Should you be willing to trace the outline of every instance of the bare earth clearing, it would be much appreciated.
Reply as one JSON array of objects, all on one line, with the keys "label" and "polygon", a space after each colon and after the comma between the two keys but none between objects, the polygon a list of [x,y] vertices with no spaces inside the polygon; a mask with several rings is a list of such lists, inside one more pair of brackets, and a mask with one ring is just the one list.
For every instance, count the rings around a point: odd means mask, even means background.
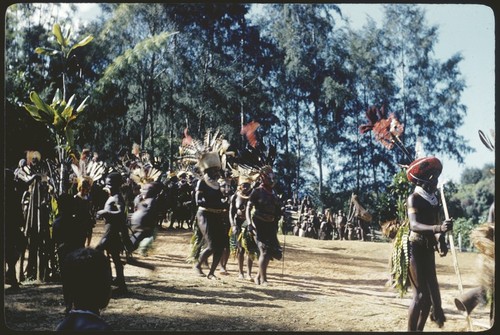
[{"label": "bare earth clearing", "polygon": [[[146,261],[157,266],[154,271],[131,265],[124,266],[129,293],[125,296],[111,301],[101,315],[117,331],[161,331],[165,332],[188,331],[265,332],[269,331],[376,332],[406,332],[407,312],[411,293],[400,299],[395,291],[385,286],[389,276],[388,265],[392,244],[385,242],[341,241],[333,240],[324,241],[287,235],[278,237],[285,247],[284,261],[271,261],[269,269],[269,287],[258,286],[247,280],[239,280],[237,276],[237,261],[231,257],[228,264],[229,275],[220,276],[218,281],[197,277],[186,259],[190,251],[189,243],[192,233],[187,230],[159,230],[154,250],[146,257],[135,255],[136,260]],[[4,322],[2,333],[17,331],[51,331],[62,320],[64,308],[60,283],[46,283],[24,282],[19,292],[4,291]],[[441,289],[443,305],[447,321],[441,330],[429,320],[424,331],[460,332],[469,330],[465,318],[455,307],[453,300],[459,293],[451,253],[446,258],[437,257],[437,271]],[[458,253],[458,261],[465,291],[475,286],[476,253]],[[480,305],[473,311],[474,331],[486,330],[482,325],[488,325],[489,307]],[[92,242],[93,246],[99,241],[103,222],[98,222]]]}]

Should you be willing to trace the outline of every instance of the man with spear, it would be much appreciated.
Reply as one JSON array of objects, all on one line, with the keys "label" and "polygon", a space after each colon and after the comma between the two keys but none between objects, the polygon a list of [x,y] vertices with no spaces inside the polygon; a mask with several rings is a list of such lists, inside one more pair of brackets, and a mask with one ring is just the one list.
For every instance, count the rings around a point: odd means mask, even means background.
[{"label": "man with spear", "polygon": [[428,316],[432,308],[431,320],[435,321],[441,329],[446,319],[441,304],[441,297],[436,273],[435,256],[435,251],[439,252],[439,256],[446,256],[448,249],[445,240],[445,233],[453,229],[453,221],[449,219],[442,222],[439,219],[439,203],[436,194],[439,176],[442,170],[442,163],[436,158],[431,156],[418,159],[411,163],[407,169],[408,180],[416,185],[414,192],[408,197],[407,208],[410,228],[409,243],[409,276],[413,291],[413,296],[409,308],[408,331],[423,331]]},{"label": "man with spear", "polygon": [[[379,109],[372,107],[365,112],[369,122],[359,128],[361,133],[373,131],[376,139],[389,150],[396,146],[403,152],[409,161],[414,160],[408,166],[400,165],[406,169],[407,180],[416,185],[414,192],[407,197],[407,212],[409,223],[409,233],[408,242],[403,241],[408,250],[403,247],[404,253],[408,252],[408,274],[413,290],[413,294],[408,313],[408,331],[423,331],[425,324],[430,313],[433,321],[441,328],[446,320],[441,304],[441,297],[436,273],[435,256],[436,250],[442,257],[447,254],[448,248],[445,239],[445,233],[452,230],[453,222],[447,216],[442,223],[439,218],[439,211],[440,205],[436,193],[438,185],[438,178],[442,171],[442,164],[437,158],[432,156],[413,159],[409,151],[400,140],[400,136],[405,128],[392,113],[388,118],[384,118],[384,108]],[[460,280],[456,259],[454,256],[455,269]],[[406,276],[402,281],[406,282]],[[454,252],[452,243],[452,254]]]}]

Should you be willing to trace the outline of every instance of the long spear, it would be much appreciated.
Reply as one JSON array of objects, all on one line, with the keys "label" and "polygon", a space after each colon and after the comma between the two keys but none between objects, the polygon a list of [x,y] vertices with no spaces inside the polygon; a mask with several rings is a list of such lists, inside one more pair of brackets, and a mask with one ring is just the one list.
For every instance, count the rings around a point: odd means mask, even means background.
[{"label": "long spear", "polygon": [[[450,231],[447,234],[450,245],[451,253],[452,255],[454,268],[458,279],[458,285],[460,294],[463,294],[463,288],[460,271],[458,265],[458,261],[455,248],[453,236]],[[443,207],[446,221],[450,219],[446,201],[444,194],[444,182],[439,187]],[[469,326],[469,330],[472,331],[472,322],[471,318],[469,314],[467,314],[466,318]]]}]

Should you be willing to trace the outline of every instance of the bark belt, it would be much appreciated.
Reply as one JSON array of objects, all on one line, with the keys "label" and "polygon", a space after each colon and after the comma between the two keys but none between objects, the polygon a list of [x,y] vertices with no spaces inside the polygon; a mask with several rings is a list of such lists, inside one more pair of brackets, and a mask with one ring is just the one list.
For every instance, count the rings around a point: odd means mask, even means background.
[{"label": "bark belt", "polygon": [[200,210],[205,211],[211,213],[216,213],[218,214],[227,212],[227,209],[217,209],[201,207],[201,205],[199,208]]},{"label": "bark belt", "polygon": [[410,231],[409,237],[409,241],[419,244],[426,247],[430,249],[432,249],[437,243],[434,238],[434,236],[430,236],[419,233],[412,231]]}]

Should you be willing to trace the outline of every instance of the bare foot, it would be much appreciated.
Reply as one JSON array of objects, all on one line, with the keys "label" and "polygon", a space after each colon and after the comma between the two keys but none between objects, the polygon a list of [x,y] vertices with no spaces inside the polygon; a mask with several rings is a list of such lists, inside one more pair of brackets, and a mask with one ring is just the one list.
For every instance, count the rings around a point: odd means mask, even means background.
[{"label": "bare foot", "polygon": [[205,275],[199,266],[196,265],[192,268],[194,269],[196,274],[201,277],[205,277]]}]

